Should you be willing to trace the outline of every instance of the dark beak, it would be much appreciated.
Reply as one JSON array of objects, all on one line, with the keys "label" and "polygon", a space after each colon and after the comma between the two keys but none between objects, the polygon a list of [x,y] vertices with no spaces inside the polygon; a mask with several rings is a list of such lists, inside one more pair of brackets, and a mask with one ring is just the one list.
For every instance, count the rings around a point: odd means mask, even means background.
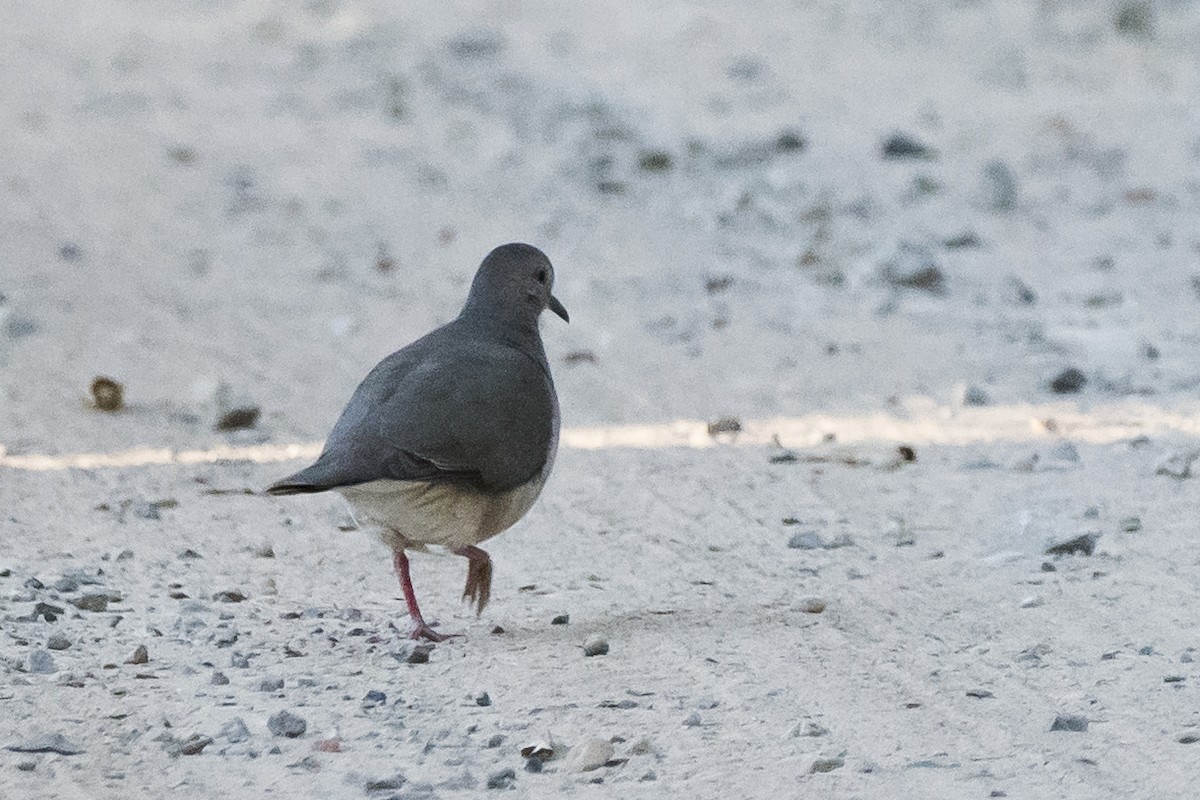
[{"label": "dark beak", "polygon": [[547,306],[550,310],[565,321],[569,323],[570,321],[568,312],[558,299],[551,295],[549,298]]}]

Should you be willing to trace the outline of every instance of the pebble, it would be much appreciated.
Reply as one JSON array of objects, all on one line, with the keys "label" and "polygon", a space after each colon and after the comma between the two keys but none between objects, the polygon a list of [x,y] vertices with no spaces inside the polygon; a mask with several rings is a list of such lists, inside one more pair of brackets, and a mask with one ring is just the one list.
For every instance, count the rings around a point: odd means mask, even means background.
[{"label": "pebble", "polygon": [[375,708],[386,704],[387,697],[385,693],[374,689],[367,692],[361,700],[361,708],[366,709]]},{"label": "pebble", "polygon": [[218,735],[231,743],[240,743],[246,741],[251,737],[251,733],[245,722],[239,717],[235,717],[227,722],[222,726]]},{"label": "pebble", "polygon": [[589,739],[576,747],[572,750],[569,765],[569,769],[574,772],[587,772],[595,770],[607,763],[613,757],[614,749],[610,742],[600,739]]},{"label": "pebble", "polygon": [[232,589],[218,592],[212,595],[212,600],[229,603],[238,603],[246,600],[247,596],[239,590]]},{"label": "pebble", "polygon": [[1157,467],[1155,474],[1182,480],[1192,477],[1192,465],[1200,456],[1200,451],[1194,450],[1190,451],[1184,451],[1173,454]]},{"label": "pebble", "polygon": [[969,407],[976,407],[989,405],[991,401],[989,395],[983,388],[973,385],[967,385],[962,391],[960,401],[961,405]]},{"label": "pebble", "polygon": [[531,773],[540,773],[543,771],[544,763],[543,759],[539,757],[534,756],[527,759],[524,765],[524,771]]},{"label": "pebble", "polygon": [[279,677],[265,678],[260,683],[259,690],[263,692],[272,692],[281,691],[284,687],[285,682],[283,678]]},{"label": "pebble", "polygon": [[148,653],[148,648],[143,644],[137,646],[133,653],[125,662],[126,664],[137,665],[145,664],[149,662]]},{"label": "pebble", "polygon": [[90,593],[68,601],[73,605],[80,610],[92,612],[106,612],[110,599],[109,595],[104,593]]},{"label": "pebble", "polygon": [[267,725],[269,730],[273,735],[294,738],[304,735],[308,725],[304,719],[285,710],[272,715],[268,720]]},{"label": "pebble", "polygon": [[384,778],[368,780],[365,785],[365,791],[370,794],[394,791],[402,788],[408,780],[402,773],[395,773],[394,775]]},{"label": "pebble", "polygon": [[1042,606],[1045,602],[1041,596],[1037,595],[1032,595],[1023,599],[1020,604],[1020,608],[1033,608]]},{"label": "pebble", "polygon": [[807,595],[801,597],[794,606],[795,609],[804,613],[818,614],[823,612],[827,608],[827,603],[824,598],[814,595]]},{"label": "pebble", "polygon": [[13,745],[9,745],[6,749],[14,752],[35,753],[57,753],[63,755],[74,755],[84,753],[83,749],[69,740],[60,733],[54,733],[41,736]]},{"label": "pebble", "polygon": [[491,699],[488,693],[485,691],[475,696],[474,701],[479,707],[486,707],[491,705]]},{"label": "pebble", "polygon": [[507,789],[512,787],[516,780],[516,772],[511,768],[507,768],[496,772],[490,775],[487,780],[486,785],[487,789]]},{"label": "pebble", "polygon": [[682,723],[683,727],[696,727],[702,725],[702,719],[698,712],[693,712],[684,719]]},{"label": "pebble", "polygon": [[1050,729],[1052,731],[1086,732],[1088,728],[1088,720],[1084,717],[1079,715],[1063,714],[1059,714],[1055,718]]},{"label": "pebble", "polygon": [[840,756],[824,757],[815,759],[810,768],[809,772],[813,774],[830,772],[844,766],[845,762],[844,758]]},{"label": "pebble", "polygon": [[194,734],[180,743],[179,750],[182,755],[196,755],[201,753],[207,746],[213,742],[212,738],[208,736],[200,734]]},{"label": "pebble", "polygon": [[1087,377],[1077,368],[1071,367],[1063,370],[1048,382],[1050,391],[1057,394],[1072,394],[1080,392],[1087,385]]},{"label": "pebble", "polygon": [[405,644],[396,652],[392,653],[392,657],[401,662],[411,664],[421,664],[428,663],[430,655],[434,648],[434,644],[425,643],[421,644]]},{"label": "pebble", "polygon": [[260,417],[261,409],[256,406],[244,406],[231,409],[221,415],[215,427],[216,431],[228,432],[242,430],[254,427]]},{"label": "pebble", "polygon": [[985,205],[991,210],[1002,213],[1008,213],[1015,209],[1017,202],[1017,183],[1015,175],[1012,170],[1004,161],[994,160],[989,162],[984,166],[982,180],[982,191]]},{"label": "pebble", "polygon": [[211,685],[218,686],[230,684],[230,679],[222,672],[218,670],[213,671],[210,681]]},{"label": "pebble", "polygon": [[38,674],[55,674],[58,670],[54,658],[47,650],[33,650],[29,655],[29,668],[30,672]]},{"label": "pebble", "polygon": [[565,625],[569,624],[570,617],[569,614],[564,613],[553,617],[550,624],[553,625]]},{"label": "pebble", "polygon": [[239,653],[233,652],[235,653],[231,653],[230,666],[234,668],[249,668],[250,664],[249,657]]},{"label": "pebble", "polygon": [[881,153],[883,158],[891,160],[902,160],[911,159],[926,160],[934,158],[936,154],[932,148],[918,141],[913,137],[905,133],[897,132],[887,138],[881,145]]},{"label": "pebble", "polygon": [[1130,533],[1135,533],[1141,530],[1142,525],[1140,517],[1133,516],[1122,519],[1120,523],[1120,528],[1123,532]]},{"label": "pebble", "polygon": [[67,649],[71,646],[72,642],[67,636],[59,632],[50,635],[47,640],[46,647],[50,650],[63,650]]},{"label": "pebble", "polygon": [[583,648],[584,650],[584,655],[588,657],[606,655],[609,651],[609,644],[606,638],[599,634],[594,634],[585,641]]},{"label": "pebble", "polygon": [[1047,555],[1072,555],[1079,554],[1089,556],[1093,554],[1095,545],[1099,538],[1099,533],[1088,533],[1048,546],[1043,553]]},{"label": "pebble", "polygon": [[791,549],[812,550],[825,548],[825,543],[822,537],[817,533],[813,531],[801,531],[792,534],[787,543],[787,547]]},{"label": "pebble", "polygon": [[490,749],[494,749],[500,747],[507,738],[502,734],[495,734],[489,738],[486,747]]},{"label": "pebble", "polygon": [[793,726],[788,733],[789,738],[812,737],[821,737],[828,734],[829,730],[818,723],[811,721],[804,721]]},{"label": "pebble", "polygon": [[1187,733],[1178,737],[1177,742],[1184,744],[1192,744],[1200,741],[1200,735],[1193,733]]},{"label": "pebble", "polygon": [[901,241],[892,255],[882,261],[879,266],[879,274],[883,281],[894,287],[919,290],[934,294],[942,294],[945,290],[945,277],[937,261],[932,249],[924,245]]},{"label": "pebble", "polygon": [[90,388],[94,405],[99,410],[109,412],[120,411],[123,407],[123,396],[124,388],[122,384],[108,377],[98,376],[92,382]]},{"label": "pebble", "polygon": [[1002,285],[1001,298],[1004,302],[1013,305],[1033,306],[1037,301],[1037,293],[1023,281],[1015,276],[1009,275],[1005,279]]}]

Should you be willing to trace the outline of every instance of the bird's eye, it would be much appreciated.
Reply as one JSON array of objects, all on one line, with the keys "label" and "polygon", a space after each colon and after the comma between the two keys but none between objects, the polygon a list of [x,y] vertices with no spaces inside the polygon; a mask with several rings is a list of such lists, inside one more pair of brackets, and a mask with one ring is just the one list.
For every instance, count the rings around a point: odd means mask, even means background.
[{"label": "bird's eye", "polygon": [[539,283],[545,284],[547,280],[548,275],[546,269],[542,269],[537,272],[536,278]]}]

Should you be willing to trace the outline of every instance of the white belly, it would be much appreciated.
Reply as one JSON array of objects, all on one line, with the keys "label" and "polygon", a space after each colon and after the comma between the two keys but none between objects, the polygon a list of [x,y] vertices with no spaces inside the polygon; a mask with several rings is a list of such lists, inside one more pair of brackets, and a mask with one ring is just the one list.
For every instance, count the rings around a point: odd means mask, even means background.
[{"label": "white belly", "polygon": [[528,511],[539,495],[549,471],[549,464],[542,474],[525,485],[501,494],[490,494],[448,485],[409,481],[379,480],[337,490],[349,501],[358,523],[377,527],[381,539],[391,547],[420,550],[432,545],[455,549],[479,543],[511,527]]}]

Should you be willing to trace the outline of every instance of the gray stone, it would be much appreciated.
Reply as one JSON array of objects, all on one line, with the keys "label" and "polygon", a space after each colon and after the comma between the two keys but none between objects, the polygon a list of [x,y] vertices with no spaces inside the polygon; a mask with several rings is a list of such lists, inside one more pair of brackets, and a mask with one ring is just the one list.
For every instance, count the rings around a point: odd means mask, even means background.
[{"label": "gray stone", "polygon": [[413,664],[421,664],[428,663],[430,655],[434,648],[433,644],[424,643],[426,644],[405,644],[398,651],[391,654],[393,658],[404,663]]},{"label": "gray stone", "polygon": [[1157,467],[1155,474],[1182,480],[1192,477],[1192,465],[1200,456],[1200,451],[1193,450],[1179,452],[1172,455]]},{"label": "gray stone", "polygon": [[825,547],[825,543],[822,537],[817,533],[813,531],[800,531],[793,534],[789,539],[787,544],[788,548],[793,549],[810,550],[821,549]]},{"label": "gray stone", "polygon": [[246,741],[251,737],[251,733],[244,721],[239,717],[235,717],[227,722],[222,726],[218,735],[231,743],[240,743]]},{"label": "gray stone", "polygon": [[594,634],[585,641],[583,648],[585,657],[606,655],[609,651],[609,644],[606,638],[599,634]]},{"label": "gray stone", "polygon": [[817,614],[821,613],[827,608],[827,603],[824,598],[814,595],[805,595],[798,599],[794,607],[795,609],[804,613]]},{"label": "gray stone", "polygon": [[1049,385],[1050,391],[1056,394],[1072,394],[1080,392],[1086,385],[1088,380],[1082,371],[1074,367],[1070,367],[1063,370],[1050,380]]},{"label": "gray stone", "polygon": [[489,776],[486,783],[487,789],[507,789],[512,787],[516,780],[516,775],[515,770],[511,768],[507,768],[494,773]]},{"label": "gray stone", "polygon": [[1079,715],[1063,714],[1058,714],[1054,720],[1050,729],[1052,731],[1082,732],[1086,732],[1088,728],[1088,720],[1084,717]]},{"label": "gray stone", "polygon": [[483,707],[490,706],[492,701],[489,694],[485,691],[475,696],[474,700],[477,705]]},{"label": "gray stone", "polygon": [[259,690],[263,692],[274,692],[281,691],[284,687],[285,680],[280,677],[264,678],[260,683]]},{"label": "gray stone", "polygon": [[681,724],[685,727],[696,727],[702,725],[702,719],[698,712],[693,712],[685,718]]},{"label": "gray stone", "polygon": [[269,718],[267,723],[269,731],[274,735],[290,738],[296,738],[304,734],[308,726],[304,719],[288,711],[284,710],[273,715]]},{"label": "gray stone", "polygon": [[1058,555],[1058,556],[1079,554],[1088,556],[1092,555],[1099,537],[1099,533],[1088,533],[1048,546],[1043,553],[1047,555]]},{"label": "gray stone", "polygon": [[982,191],[984,203],[989,210],[1007,214],[1015,209],[1017,202],[1017,182],[1016,177],[1011,168],[1001,160],[994,160],[989,162],[984,166],[982,180]]},{"label": "gray stone", "polygon": [[71,639],[65,635],[59,632],[55,632],[48,637],[46,647],[50,650],[64,650],[69,648],[72,643]]},{"label": "gray stone", "polygon": [[844,758],[840,756],[834,756],[832,757],[823,757],[815,759],[810,767],[809,772],[813,774],[830,772],[844,766],[845,762]]},{"label": "gray stone", "polygon": [[978,386],[972,385],[968,385],[962,391],[960,402],[962,406],[975,407],[990,405],[990,397],[984,389]]},{"label": "gray stone", "polygon": [[38,674],[52,674],[58,671],[55,661],[51,654],[45,650],[35,650],[29,653],[29,668],[30,672]]},{"label": "gray stone", "polygon": [[897,288],[919,290],[938,295],[943,294],[945,290],[945,277],[932,249],[924,245],[901,241],[897,246],[895,252],[879,263],[879,277],[886,283]]},{"label": "gray stone", "polygon": [[37,753],[57,753],[63,755],[74,755],[84,753],[83,749],[69,740],[61,734],[54,733],[33,738],[14,745],[8,745],[6,749],[14,752]]},{"label": "gray stone", "polygon": [[102,612],[106,611],[111,598],[107,593],[90,593],[69,601],[73,605],[80,610],[92,612]]},{"label": "gray stone", "polygon": [[183,755],[199,755],[207,746],[213,742],[212,738],[208,736],[200,734],[194,734],[179,743],[179,752]]},{"label": "gray stone", "polygon": [[395,791],[401,789],[407,781],[406,777],[401,773],[395,773],[394,775],[382,778],[368,780],[364,788],[367,793],[371,794]]},{"label": "gray stone", "polygon": [[214,670],[211,677],[210,684],[216,686],[227,685],[230,683],[230,679],[222,672],[218,670]]},{"label": "gray stone", "polygon": [[384,692],[377,690],[369,690],[362,699],[360,704],[363,709],[369,709],[378,707],[386,704],[387,697]]}]

